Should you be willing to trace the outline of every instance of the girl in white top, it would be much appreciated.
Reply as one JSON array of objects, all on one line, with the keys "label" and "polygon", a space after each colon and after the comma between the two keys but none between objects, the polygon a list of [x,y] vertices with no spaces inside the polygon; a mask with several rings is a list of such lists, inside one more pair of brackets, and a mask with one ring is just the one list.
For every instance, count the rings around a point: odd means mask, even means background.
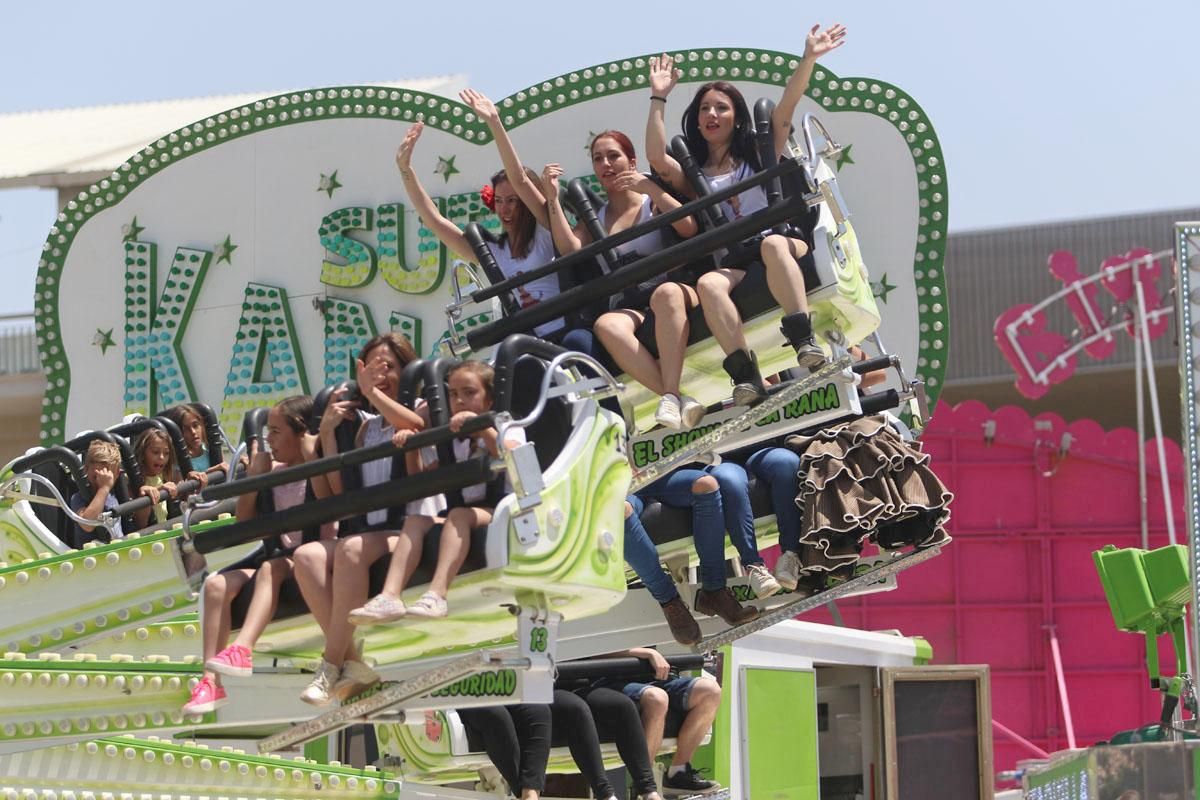
[{"label": "girl in white top", "polygon": [[[744,98],[734,86],[722,80],[701,85],[683,116],[683,128],[691,155],[701,167],[714,190],[725,187],[761,169],[754,142],[752,120]],[[735,383],[733,398],[736,403],[750,406],[767,396],[755,357],[748,349],[738,311],[730,295],[746,274],[746,269],[723,267],[703,275],[696,286],[707,324],[726,355],[724,367]],[[814,369],[824,361],[824,353],[813,340],[803,276],[797,261],[809,251],[804,241],[771,233],[762,240],[760,252],[770,290],[785,312],[782,329],[785,338],[796,348],[799,364]],[[664,116],[667,97],[680,76],[670,55],[650,59],[651,102],[647,131],[647,156],[653,168],[681,192],[694,196],[678,162],[667,154]],[[818,24],[808,34],[804,53],[771,117],[777,155],[784,152],[796,108],[808,86],[817,58],[844,44],[845,28],[837,24],[821,32]],[[739,194],[721,205],[731,221],[766,206],[765,191],[760,187]]]},{"label": "girl in white top", "polygon": [[[537,175],[523,167],[491,101],[478,92],[468,89],[460,93],[460,97],[491,129],[505,168],[496,173],[481,193],[483,201],[499,218],[504,232],[500,246],[492,251],[495,259],[506,279],[543,265],[555,258],[553,242],[547,229],[548,221],[545,201],[537,185]],[[452,253],[468,261],[476,262],[476,256],[459,227],[442,215],[424,188],[411,166],[412,152],[423,129],[423,123],[417,122],[409,129],[397,152],[396,160],[405,189],[421,220]],[[515,292],[519,306],[526,308],[559,293],[558,276],[550,274],[521,285]],[[564,325],[562,318],[537,325],[533,333],[542,338],[560,332]]]},{"label": "girl in white top", "polygon": [[[399,597],[419,562],[422,550],[422,539],[402,540],[394,555],[381,593],[350,613],[350,620],[357,624],[370,624],[395,620],[405,616],[440,618],[448,615],[447,597],[449,588],[469,553],[471,529],[488,525],[493,518],[494,502],[487,497],[487,483],[462,488],[463,505],[449,510],[442,525],[437,564],[428,589],[413,605],[406,607]],[[468,420],[492,409],[494,372],[491,366],[479,361],[465,361],[449,370],[446,377],[451,417],[448,426],[457,433]],[[452,442],[455,461],[465,461],[487,452],[494,458],[500,455],[496,428],[488,427]],[[505,444],[511,448],[525,442],[523,430],[515,429]],[[400,445],[412,435],[407,431],[398,431],[393,441]],[[429,468],[436,465],[428,462],[422,465],[414,463],[416,454],[409,453],[412,468]]]},{"label": "girl in white top", "polygon": [[[688,312],[700,303],[694,286],[666,276],[656,284],[642,285],[641,299],[621,303],[616,310],[601,315],[593,330],[615,362],[639,382],[662,397],[656,413],[656,421],[671,428],[694,427],[704,414],[704,407],[694,399],[681,395],[679,387],[688,335]],[[607,202],[596,212],[607,234],[615,234],[647,221],[653,213],[678,209],[681,203],[638,170],[633,142],[621,131],[607,130],[595,136],[590,147],[594,172],[607,196]],[[582,222],[571,229],[562,210],[555,187],[563,170],[556,164],[547,164],[543,172],[543,193],[547,200],[552,234],[561,254],[573,253],[593,240]],[[661,231],[656,231],[614,248],[619,258],[646,256],[667,246]],[[647,317],[643,309],[647,303],[654,313],[654,329],[659,352],[658,360],[637,338],[637,330]],[[676,234],[686,238],[695,234],[698,226],[690,216],[672,224]]]},{"label": "girl in white top", "polygon": [[[378,681],[378,676],[363,662],[352,641],[353,628],[347,620],[348,612],[368,599],[369,567],[395,547],[403,534],[388,523],[387,510],[369,513],[367,531],[332,541],[313,542],[302,546],[296,552],[296,579],[306,602],[326,636],[326,646],[314,679],[301,695],[304,701],[320,706],[356,693]],[[335,430],[344,420],[359,420],[354,446],[360,447],[383,441],[399,429],[421,430],[426,424],[421,415],[397,401],[401,370],[417,357],[406,337],[390,331],[374,337],[363,346],[356,362],[360,401],[346,398],[344,390],[331,397],[321,418],[319,433],[324,456],[338,452]],[[411,509],[403,524],[408,536],[422,536],[432,525],[434,509]],[[365,465],[361,472],[365,486],[390,478],[392,459],[384,459]],[[344,490],[341,473],[334,471],[327,474],[332,493],[341,494]]]}]

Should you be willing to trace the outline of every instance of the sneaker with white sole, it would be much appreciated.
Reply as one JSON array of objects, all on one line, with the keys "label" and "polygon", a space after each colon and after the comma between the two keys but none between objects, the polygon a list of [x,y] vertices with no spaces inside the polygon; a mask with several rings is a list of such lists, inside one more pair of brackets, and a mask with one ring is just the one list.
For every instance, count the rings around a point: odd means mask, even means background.
[{"label": "sneaker with white sole", "polygon": [[406,614],[406,607],[402,600],[379,594],[372,598],[363,606],[350,611],[348,618],[351,623],[357,625],[366,625],[392,622],[403,618]]},{"label": "sneaker with white sole", "polygon": [[221,651],[205,662],[205,667],[213,672],[226,676],[237,677],[250,677],[253,671],[252,655],[249,649],[237,644],[232,644]]},{"label": "sneaker with white sole", "polygon": [[762,599],[770,597],[780,592],[782,587],[762,563],[747,566],[746,571],[753,589],[757,598]]},{"label": "sneaker with white sole", "polygon": [[672,394],[666,394],[661,397],[655,413],[655,421],[662,426],[677,430],[681,428],[683,424],[681,417],[680,404],[679,398]]},{"label": "sneaker with white sole", "polygon": [[802,570],[801,558],[797,552],[784,550],[775,565],[774,576],[778,584],[789,591],[794,591],[797,587]]},{"label": "sneaker with white sole", "polygon": [[681,399],[681,419],[683,427],[687,429],[693,429],[701,422],[706,413],[706,407],[702,404],[690,396],[684,395]]},{"label": "sneaker with white sole", "polygon": [[379,682],[381,677],[372,669],[363,662],[355,660],[347,660],[342,666],[339,678],[335,683],[332,690],[333,696],[342,701],[361,693]]},{"label": "sneaker with white sole", "polygon": [[750,577],[750,588],[754,590],[755,596],[762,600],[773,595],[777,595],[784,589],[770,572],[765,564],[752,564],[746,568],[746,577]]},{"label": "sneaker with white sole", "polygon": [[301,700],[311,705],[318,706],[327,706],[333,701],[333,688],[340,675],[341,668],[322,659],[319,664],[312,680],[301,694]]},{"label": "sneaker with white sole", "polygon": [[228,699],[225,690],[211,678],[205,676],[193,687],[188,703],[182,707],[181,712],[185,715],[205,714],[211,712],[227,703]]},{"label": "sneaker with white sole", "polygon": [[427,591],[411,606],[407,610],[407,616],[427,618],[445,618],[448,613],[448,605],[446,599],[431,591]]}]

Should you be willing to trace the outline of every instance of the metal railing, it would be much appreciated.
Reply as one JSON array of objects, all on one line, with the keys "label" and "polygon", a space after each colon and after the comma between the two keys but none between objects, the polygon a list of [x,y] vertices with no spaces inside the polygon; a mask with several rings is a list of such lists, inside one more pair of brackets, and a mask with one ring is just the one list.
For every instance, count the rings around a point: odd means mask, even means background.
[{"label": "metal railing", "polygon": [[33,313],[0,314],[0,375],[37,372],[41,370]]}]

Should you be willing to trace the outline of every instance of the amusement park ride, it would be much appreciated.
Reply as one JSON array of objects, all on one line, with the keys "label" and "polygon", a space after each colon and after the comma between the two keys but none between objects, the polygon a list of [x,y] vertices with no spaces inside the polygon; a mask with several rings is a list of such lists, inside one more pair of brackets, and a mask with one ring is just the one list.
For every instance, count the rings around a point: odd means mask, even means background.
[{"label": "amusement park ride", "polygon": [[[306,186],[303,209],[377,169],[376,156],[417,118],[470,150],[439,159],[436,173],[449,181],[467,162],[485,164],[485,129],[454,101],[360,86],[269,98],[169,134],[68,205],[51,235],[38,279],[48,297],[37,324],[50,377],[43,443],[0,473],[0,647],[0,786],[6,797],[101,798],[167,796],[480,798],[505,795],[489,762],[454,710],[498,703],[549,702],[557,676],[605,669],[608,661],[578,661],[640,645],[681,654],[654,601],[622,560],[623,498],[680,466],[791,434],[885,413],[911,439],[928,418],[926,385],[934,397],[945,365],[946,303],[940,275],[945,219],[945,173],[934,133],[916,104],[893,86],[865,79],[842,80],[819,69],[788,155],[734,186],[711,192],[697,168],[689,173],[699,199],[515,278],[496,277],[485,234],[473,237],[480,266],[452,264],[413,216],[364,192],[347,216],[321,210],[326,256],[313,306],[324,315],[324,332],[296,334],[294,317],[307,295],[262,282],[285,271],[269,237],[284,228],[235,190],[230,201],[264,230],[242,239],[256,269],[244,290],[196,299],[231,256],[230,237],[216,259],[183,233],[160,298],[155,249],[140,233],[174,197],[180,217],[209,214],[203,197],[170,195],[178,184],[220,191],[222,153],[262,192],[286,192],[274,147],[308,139],[318,160],[333,158],[332,141],[363,151],[363,163],[324,172],[317,192]],[[733,590],[762,613],[739,627],[702,617],[703,638],[680,664],[712,670],[723,682],[724,702],[701,756],[732,798],[895,796],[895,704],[877,696],[885,674],[928,663],[931,650],[921,638],[801,623],[793,617],[843,597],[895,588],[898,573],[936,556],[946,539],[881,538],[850,567],[812,577],[806,590],[756,599],[732,545],[726,551]],[[377,689],[322,713],[298,701],[324,638],[293,587],[285,585],[276,615],[254,650],[254,677],[226,681],[232,702],[214,712],[186,717],[180,710],[201,670],[197,591],[203,576],[237,561],[270,536],[505,477],[511,486],[486,529],[474,531],[467,563],[449,593],[451,616],[361,628],[364,648],[384,680]],[[68,534],[76,521],[112,528],[150,501],[135,495],[140,476],[128,442],[147,425],[165,428],[186,464],[180,433],[158,412],[174,402],[201,398],[192,383],[226,388],[207,424],[208,449],[234,463],[256,431],[254,411],[306,388],[303,350],[323,352],[327,386],[346,378],[347,355],[374,330],[368,301],[392,303],[397,290],[428,296],[446,276],[453,283],[441,349],[404,369],[400,400],[424,399],[432,424],[399,448],[387,442],[262,475],[235,474],[191,494],[173,520],[74,550]],[[814,329],[830,360],[801,375],[778,333],[781,314],[761,277],[734,294],[764,374],[785,373],[759,406],[732,407],[720,349],[695,311],[681,386],[710,410],[701,428],[683,432],[654,427],[652,392],[590,358],[522,333],[775,227],[808,218],[812,254],[804,269]],[[645,58],[595,67],[529,88],[501,104],[510,127],[543,122],[537,141],[546,143],[600,102],[618,118],[644,80]],[[446,465],[246,521],[231,516],[238,495],[432,446]],[[478,423],[525,431],[527,444],[455,464],[445,382],[447,369],[465,357],[489,359],[496,368],[495,409]],[[797,60],[783,53],[704,50],[680,53],[686,83],[727,76],[753,97],[782,82]],[[65,498],[88,490],[80,457],[95,438],[120,446],[127,480],[116,489],[119,506],[87,521],[70,511]],[[871,176],[844,188],[839,173],[854,161],[834,133],[855,129],[855,158],[875,165],[869,147],[908,157],[905,175],[888,174],[900,199],[872,198]],[[685,600],[698,589],[687,521],[666,514],[649,532]],[[584,264],[597,264],[597,278],[534,306],[500,313],[496,302],[530,279]],[[101,306],[125,292],[125,375],[115,379],[86,340]],[[690,214],[703,222],[699,234],[632,263],[611,267],[608,250]],[[112,241],[121,242],[127,261],[87,303],[67,276],[111,262]],[[723,218],[718,203],[753,186],[766,188],[768,207],[735,221]],[[977,797],[991,797],[985,672],[978,689],[982,726]],[[392,311],[392,324],[415,340],[447,301],[444,288],[426,314]],[[779,533],[763,487],[753,492],[759,545],[774,545]],[[576,180],[563,195],[579,219],[595,221],[593,186]],[[463,193],[441,204],[458,222],[487,221]],[[125,397],[113,427],[65,434],[113,407],[108,395]],[[437,547],[430,545],[404,597],[418,597],[429,580]],[[205,351],[237,328],[229,370]],[[887,369],[888,388],[860,396],[860,375]],[[565,751],[554,749],[551,770],[573,771]],[[756,126],[765,135],[771,106],[759,104]],[[404,264],[405,234],[422,254]],[[871,209],[853,220],[847,197]],[[886,305],[889,277],[903,286]],[[233,609],[237,628],[249,588]],[[242,442],[228,440],[245,417]],[[362,244],[376,228],[378,247]]]}]

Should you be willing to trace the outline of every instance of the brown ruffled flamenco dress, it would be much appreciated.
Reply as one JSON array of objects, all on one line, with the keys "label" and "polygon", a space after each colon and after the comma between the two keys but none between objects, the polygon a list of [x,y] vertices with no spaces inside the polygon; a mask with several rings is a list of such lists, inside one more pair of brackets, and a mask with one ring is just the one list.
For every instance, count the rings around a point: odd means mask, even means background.
[{"label": "brown ruffled flamenco dress", "polygon": [[807,574],[817,579],[822,572],[835,579],[850,577],[866,542],[872,541],[885,551],[910,546],[924,548],[945,544],[951,540],[944,528],[950,514],[948,506],[954,497],[929,467],[930,456],[921,452],[920,442],[906,442],[884,415],[873,415],[842,423],[812,433],[787,437],[784,444],[801,456],[797,503],[802,509],[801,560]]}]

